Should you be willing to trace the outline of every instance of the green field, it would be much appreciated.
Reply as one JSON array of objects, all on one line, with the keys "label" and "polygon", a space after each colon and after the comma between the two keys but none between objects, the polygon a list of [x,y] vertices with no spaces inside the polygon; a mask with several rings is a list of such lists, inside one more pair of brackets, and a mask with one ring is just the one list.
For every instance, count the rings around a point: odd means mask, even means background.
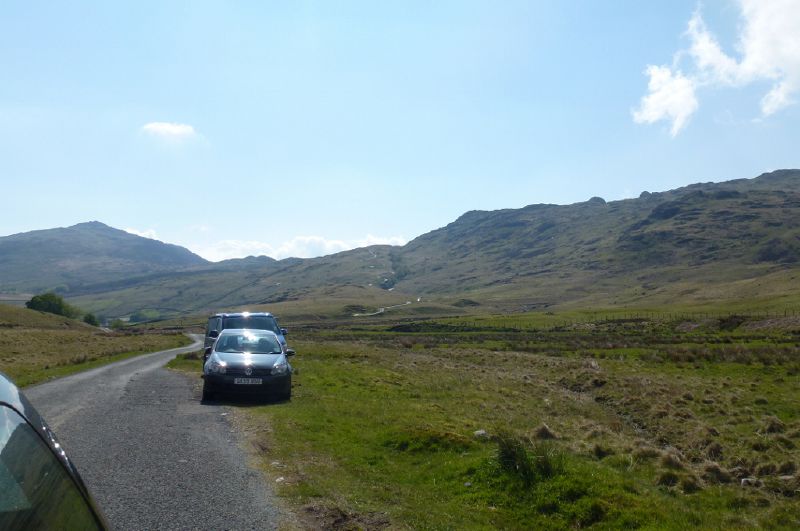
[{"label": "green field", "polygon": [[[294,327],[291,344],[297,351],[292,401],[242,409],[269,475],[280,479],[278,491],[311,526],[340,525],[367,528],[570,528],[594,526],[600,528],[795,528],[800,527],[798,466],[800,462],[800,319],[789,314],[755,317],[701,315],[691,321],[673,311],[674,320],[616,316],[594,319],[565,318],[543,313],[406,322]],[[175,362],[187,370],[199,371],[198,360]]]}]

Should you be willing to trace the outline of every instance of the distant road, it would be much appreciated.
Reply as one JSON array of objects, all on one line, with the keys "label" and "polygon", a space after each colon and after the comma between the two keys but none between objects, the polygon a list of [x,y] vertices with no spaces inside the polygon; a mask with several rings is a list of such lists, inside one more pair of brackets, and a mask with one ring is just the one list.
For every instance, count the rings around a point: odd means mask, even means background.
[{"label": "distant road", "polygon": [[202,336],[193,336],[195,342],[190,346],[136,357],[26,389],[25,393],[54,430],[114,529],[271,529],[277,526],[277,512],[271,501],[271,494],[261,474],[245,465],[248,460],[240,439],[227,419],[230,407],[201,404],[194,383],[184,375],[162,368],[176,354],[200,349]]},{"label": "distant road", "polygon": [[354,313],[352,317],[362,317],[373,316],[381,314],[388,310],[412,304],[411,300],[404,303],[385,307],[380,307],[376,312],[368,313]]}]

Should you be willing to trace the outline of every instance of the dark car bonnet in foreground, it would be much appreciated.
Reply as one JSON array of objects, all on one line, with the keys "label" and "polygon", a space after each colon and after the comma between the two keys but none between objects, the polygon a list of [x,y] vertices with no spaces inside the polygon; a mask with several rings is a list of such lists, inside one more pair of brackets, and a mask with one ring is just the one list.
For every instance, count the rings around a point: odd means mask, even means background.
[{"label": "dark car bonnet in foreground", "polygon": [[0,529],[107,529],[106,524],[74,466],[54,434],[30,403],[13,383],[0,372]]}]

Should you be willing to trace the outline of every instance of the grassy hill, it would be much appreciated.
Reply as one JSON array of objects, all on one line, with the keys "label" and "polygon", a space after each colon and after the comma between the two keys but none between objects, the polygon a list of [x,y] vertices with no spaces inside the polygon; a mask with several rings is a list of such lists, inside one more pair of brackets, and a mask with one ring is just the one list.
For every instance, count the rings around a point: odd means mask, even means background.
[{"label": "grassy hill", "polygon": [[78,320],[43,312],[20,308],[4,304],[0,304],[0,328],[6,329],[21,328],[34,328],[44,330],[76,330],[89,331],[96,330],[95,328]]},{"label": "grassy hill", "polygon": [[8,375],[20,386],[30,385],[53,377],[62,376],[142,353],[156,351],[184,345],[190,342],[186,336],[173,333],[106,332],[78,321],[46,313],[0,304],[0,370]]},{"label": "grassy hill", "polygon": [[662,193],[643,193],[639,198],[609,202],[597,198],[571,205],[532,205],[519,209],[468,212],[445,227],[424,234],[401,247],[371,246],[319,258],[275,260],[264,257],[196,265],[179,269],[139,268],[136,273],[110,272],[107,266],[92,277],[90,264],[85,266],[83,284],[70,287],[70,300],[82,308],[108,316],[124,315],[143,308],[164,316],[246,306],[286,307],[297,301],[330,316],[348,312],[348,308],[364,307],[365,311],[411,301],[410,307],[397,310],[420,313],[420,306],[455,313],[469,312],[472,306],[509,311],[590,306],[707,305],[749,297],[757,304],[782,305],[800,303],[800,289],[795,281],[800,260],[800,170],[780,170],[754,178],[717,183],[701,183]]}]

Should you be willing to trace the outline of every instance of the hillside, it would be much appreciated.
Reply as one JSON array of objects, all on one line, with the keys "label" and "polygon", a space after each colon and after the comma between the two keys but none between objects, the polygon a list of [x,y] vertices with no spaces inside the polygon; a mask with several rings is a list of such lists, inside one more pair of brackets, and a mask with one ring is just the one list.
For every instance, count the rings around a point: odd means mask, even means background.
[{"label": "hillside", "polygon": [[398,289],[452,292],[462,289],[498,288],[508,284],[516,289],[550,291],[548,284],[560,282],[556,299],[575,298],[601,287],[603,282],[640,286],[645,292],[671,282],[695,279],[731,281],[797,266],[800,255],[800,171],[779,171],[750,180],[698,184],[664,193],[643,193],[640,198],[607,203],[599,198],[568,206],[532,205],[521,209],[468,213],[449,225],[417,238],[393,255]]},{"label": "hillside", "polygon": [[11,306],[4,304],[0,304],[0,328],[6,329],[19,328],[32,328],[46,330],[74,330],[93,331],[97,329],[78,320],[48,313]]},{"label": "hillside", "polygon": [[241,306],[288,304],[302,300],[314,306],[340,300],[340,307],[353,306],[377,307],[421,298],[424,303],[452,305],[452,311],[464,311],[464,297],[486,306],[507,310],[536,309],[575,305],[705,304],[742,298],[799,300],[800,292],[793,280],[800,260],[800,170],[780,170],[754,178],[718,183],[701,183],[662,193],[643,192],[639,198],[609,202],[597,198],[571,205],[532,205],[519,209],[468,212],[449,225],[422,235],[402,247],[374,246],[311,259],[274,260],[263,257],[229,261],[173,271],[156,271],[131,277],[118,273],[113,280],[89,282],[71,291],[71,300],[83,308],[111,316],[146,308],[168,315]]},{"label": "hillside", "polygon": [[37,292],[56,289],[66,293],[84,286],[122,278],[131,279],[156,272],[173,271],[207,264],[207,261],[182,247],[130,234],[95,221],[69,227],[35,231],[8,236],[0,238],[0,292]]},{"label": "hillside", "polygon": [[110,332],[91,326],[79,321],[51,314],[0,304],[0,371],[8,376],[19,386],[26,386],[53,378],[92,368],[137,354],[172,348],[187,344],[191,340],[182,334],[158,333]]}]

